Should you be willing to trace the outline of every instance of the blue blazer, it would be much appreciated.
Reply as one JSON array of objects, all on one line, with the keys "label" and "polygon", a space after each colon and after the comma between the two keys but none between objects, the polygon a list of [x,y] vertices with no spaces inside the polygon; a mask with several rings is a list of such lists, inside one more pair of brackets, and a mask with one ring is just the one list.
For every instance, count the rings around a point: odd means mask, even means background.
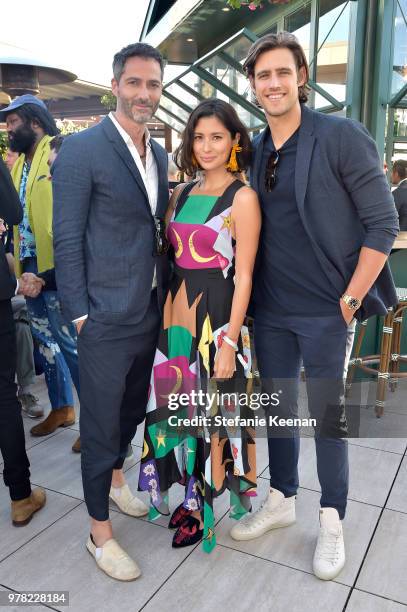
[{"label": "blue blazer", "polygon": [[[321,268],[337,291],[338,299],[344,293],[357,265],[361,247],[365,246],[388,255],[399,230],[397,213],[392,195],[384,174],[375,143],[364,126],[354,120],[320,113],[302,105],[302,115],[298,141],[295,172],[295,191],[298,211]],[[388,262],[366,296],[356,316],[359,320],[386,313],[386,308],[397,303],[397,297]],[[253,140],[254,155],[250,178],[253,189],[259,194],[259,178],[265,138],[269,131],[268,127]],[[267,265],[259,251],[259,263],[255,275],[261,274],[261,266]],[[254,306],[259,298],[254,277]]]},{"label": "blue blazer", "polygon": [[[153,256],[155,229],[147,193],[141,176],[125,142],[110,119],[106,117],[100,124],[72,136],[65,141],[53,166],[53,196],[54,200],[53,225],[56,279],[61,302],[66,315],[72,320],[86,314],[95,320],[106,323],[135,324],[143,319],[149,304],[155,265],[157,270],[159,307],[163,305],[169,273],[167,256]],[[164,217],[168,204],[168,156],[160,144],[150,140],[158,171],[158,199],[156,216]]]}]

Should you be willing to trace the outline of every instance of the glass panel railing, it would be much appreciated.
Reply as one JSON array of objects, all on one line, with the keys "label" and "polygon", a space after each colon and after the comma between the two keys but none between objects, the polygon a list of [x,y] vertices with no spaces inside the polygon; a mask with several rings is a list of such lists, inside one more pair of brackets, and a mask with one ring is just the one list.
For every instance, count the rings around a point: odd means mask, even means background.
[{"label": "glass panel railing", "polygon": [[249,81],[239,70],[232,66],[223,57],[216,55],[200,65],[200,67],[206,70],[220,81],[234,90],[237,94],[245,99],[249,99],[251,92]]},{"label": "glass panel railing", "polygon": [[286,16],[284,20],[284,29],[289,32],[294,33],[303,48],[308,61],[309,63],[310,33],[311,11],[311,0],[304,0],[296,10]]},{"label": "glass panel railing", "polygon": [[203,81],[190,71],[183,75],[179,80],[184,83],[201,96],[205,98],[214,97],[216,96],[214,87],[205,81]]},{"label": "glass panel railing", "polygon": [[[395,139],[400,138],[407,138],[407,106],[404,108],[399,108],[395,109],[394,116],[394,120],[393,135]],[[407,97],[406,100],[407,103]]]},{"label": "glass panel railing", "polygon": [[[224,100],[232,105],[237,112],[240,118],[249,130],[258,128],[265,124],[265,120],[257,116],[241,105],[238,100],[217,88],[209,83],[203,78],[193,72],[189,72],[179,79],[205,98],[215,97]],[[237,96],[245,97],[241,94],[240,95],[237,88],[230,87],[230,84],[223,81],[221,83],[231,88],[236,95]],[[216,78],[217,73],[215,69],[215,77]]]},{"label": "glass panel railing", "polygon": [[246,58],[248,54],[250,48],[253,43],[244,35],[241,36],[224,47],[223,50],[230,56],[237,61],[242,64]]},{"label": "glass panel railing", "polygon": [[175,102],[171,100],[166,97],[164,92],[161,98],[160,102],[160,106],[165,110],[179,118],[182,122],[186,123],[188,119],[190,113],[183,108]]},{"label": "glass panel railing", "polygon": [[159,120],[167,125],[179,133],[183,132],[185,125],[173,117],[169,114],[163,109],[159,107],[156,112],[155,115]]},{"label": "glass panel railing", "polygon": [[[339,101],[345,101],[347,96],[346,88],[349,48],[350,6],[350,2],[341,2],[337,0],[320,0],[320,12],[321,16],[319,20],[317,53],[316,62],[316,81],[318,85]],[[322,108],[326,103],[320,94],[315,95],[315,108]]]},{"label": "glass panel railing", "polygon": [[407,84],[407,0],[397,0],[397,5],[394,26],[394,41],[393,64],[392,80],[391,97],[393,97]]},{"label": "glass panel railing", "polygon": [[192,108],[196,106],[199,101],[199,94],[195,96],[187,91],[181,87],[178,83],[175,82],[164,89],[182,102]]}]

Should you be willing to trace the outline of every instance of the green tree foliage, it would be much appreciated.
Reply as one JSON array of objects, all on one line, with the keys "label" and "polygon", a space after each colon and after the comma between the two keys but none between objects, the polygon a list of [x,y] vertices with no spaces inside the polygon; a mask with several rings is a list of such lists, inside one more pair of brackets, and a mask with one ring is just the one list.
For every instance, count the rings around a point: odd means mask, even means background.
[{"label": "green tree foliage", "polygon": [[3,158],[8,147],[8,143],[7,134],[4,132],[0,132],[0,156]]},{"label": "green tree foliage", "polygon": [[101,104],[106,107],[107,111],[111,111],[116,109],[116,99],[112,92],[108,92],[101,97]]}]

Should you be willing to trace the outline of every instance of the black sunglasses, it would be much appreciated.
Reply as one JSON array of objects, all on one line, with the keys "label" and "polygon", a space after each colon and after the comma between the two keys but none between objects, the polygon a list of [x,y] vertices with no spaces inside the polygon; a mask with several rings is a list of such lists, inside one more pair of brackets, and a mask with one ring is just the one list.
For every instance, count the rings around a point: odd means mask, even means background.
[{"label": "black sunglasses", "polygon": [[155,229],[155,243],[154,245],[155,249],[153,255],[162,255],[167,253],[169,249],[169,241],[167,240],[166,233],[165,223],[164,219],[160,218],[156,216],[153,216],[154,223]]},{"label": "black sunglasses", "polygon": [[266,165],[265,176],[265,188],[267,192],[272,191],[276,183],[277,179],[276,173],[276,169],[280,156],[279,151],[271,151],[270,155]]}]

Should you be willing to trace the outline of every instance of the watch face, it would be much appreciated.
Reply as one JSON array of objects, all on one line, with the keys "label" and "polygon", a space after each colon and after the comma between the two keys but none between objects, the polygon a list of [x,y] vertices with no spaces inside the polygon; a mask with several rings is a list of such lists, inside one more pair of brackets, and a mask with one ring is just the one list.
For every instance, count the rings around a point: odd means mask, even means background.
[{"label": "watch face", "polygon": [[350,308],[355,309],[357,309],[358,308],[360,304],[359,305],[359,300],[358,300],[355,298],[349,298],[348,304]]}]

